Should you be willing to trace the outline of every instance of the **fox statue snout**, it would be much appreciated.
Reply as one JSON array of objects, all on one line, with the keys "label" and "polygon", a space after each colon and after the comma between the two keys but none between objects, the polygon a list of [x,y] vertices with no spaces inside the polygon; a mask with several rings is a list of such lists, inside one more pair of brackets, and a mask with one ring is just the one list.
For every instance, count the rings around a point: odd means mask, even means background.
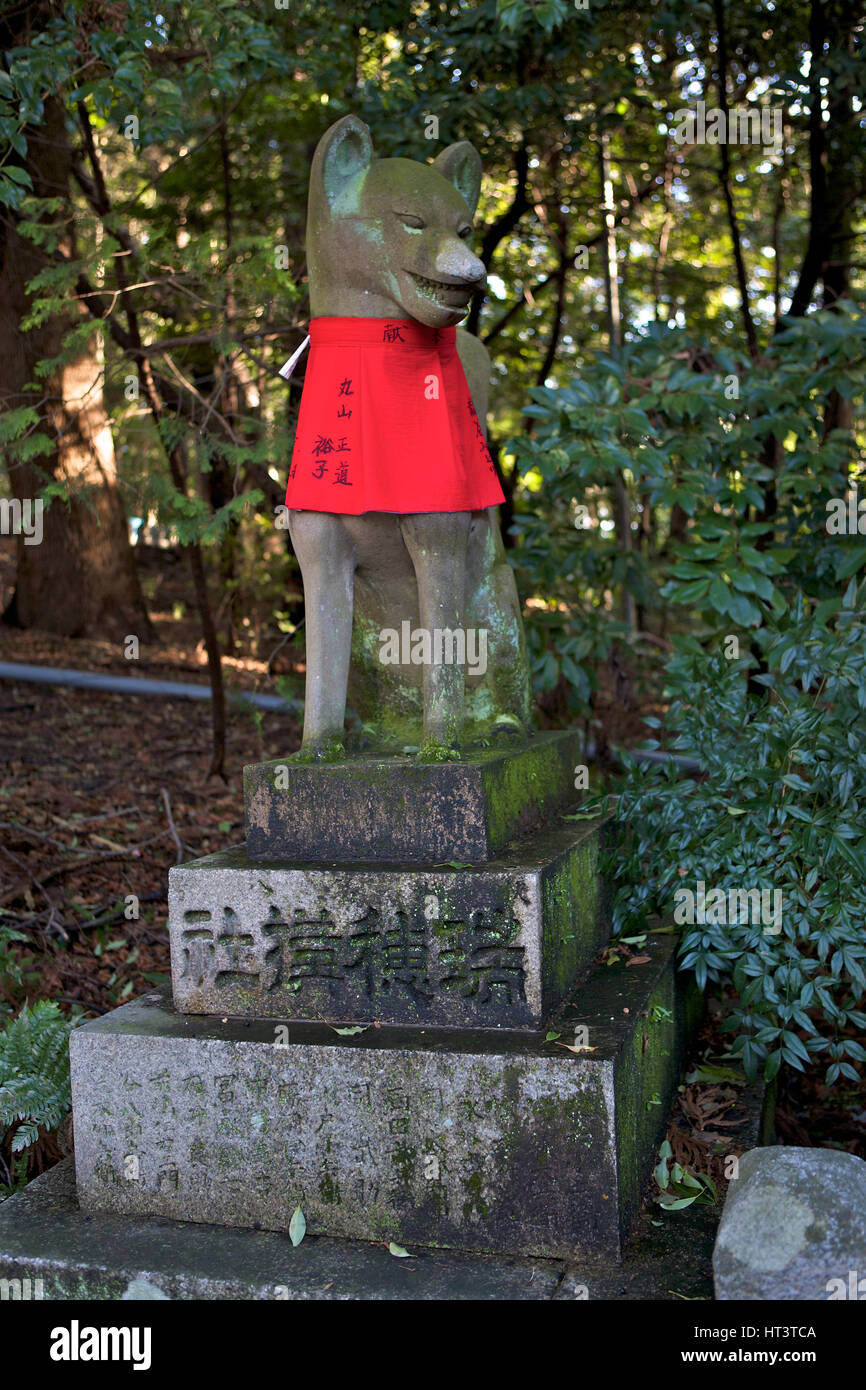
[{"label": "fox statue snout", "polygon": [[433,327],[441,327],[441,316],[446,313],[449,322],[465,316],[472,295],[486,286],[486,272],[483,264],[459,237],[446,231],[420,229],[414,257],[407,255],[403,269],[405,279],[401,283],[401,306],[407,315]]},{"label": "fox statue snout", "polygon": [[[528,664],[514,579],[504,554],[494,506],[503,496],[483,437],[490,360],[478,339],[454,330],[487,280],[483,262],[472,252],[473,218],[481,187],[481,156],[465,140],[445,148],[429,165],[403,158],[376,159],[369,130],[357,117],[347,116],[328,129],[316,149],[311,170],[306,244],[312,341],[287,493],[290,532],[304,581],[307,643],[306,705],[301,760],[344,758],[344,726],[354,629],[367,664],[353,702],[363,722],[390,742],[407,741],[405,722],[396,734],[396,717],[421,693],[420,757],[434,760],[459,758],[467,722],[467,683],[475,701],[468,720],[477,736],[494,730],[512,737],[531,732]],[[483,676],[435,658],[419,673],[378,666],[370,655],[382,629],[399,631],[404,624],[450,637],[473,627],[490,635],[490,657]]]},{"label": "fox statue snout", "polygon": [[[413,314],[407,314],[433,326],[439,326],[438,320],[440,313],[459,313],[461,318],[466,313],[472,295],[486,285],[486,275],[483,265],[460,244],[456,249],[447,243],[435,256],[431,270],[426,269],[426,256],[418,257],[413,268],[403,267],[411,282]],[[405,309],[407,296],[401,300]]]}]

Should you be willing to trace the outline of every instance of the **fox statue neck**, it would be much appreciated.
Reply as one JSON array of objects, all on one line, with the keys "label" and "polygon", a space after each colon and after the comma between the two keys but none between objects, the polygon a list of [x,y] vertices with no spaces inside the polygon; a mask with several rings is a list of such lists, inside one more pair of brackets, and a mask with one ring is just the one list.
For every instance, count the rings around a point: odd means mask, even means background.
[{"label": "fox statue neck", "polygon": [[[315,289],[310,287],[310,318],[341,317],[380,319],[398,319],[421,322],[410,314],[393,298],[385,293],[364,289],[332,286]],[[466,316],[466,309],[460,309],[448,315],[440,314],[438,326],[455,326]]]}]

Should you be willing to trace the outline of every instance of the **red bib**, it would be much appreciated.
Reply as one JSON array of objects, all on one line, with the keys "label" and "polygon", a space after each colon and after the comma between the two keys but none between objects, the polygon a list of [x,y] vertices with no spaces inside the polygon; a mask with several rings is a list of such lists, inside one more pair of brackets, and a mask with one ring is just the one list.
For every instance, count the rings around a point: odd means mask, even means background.
[{"label": "red bib", "polygon": [[372,511],[406,513],[479,510],[505,501],[479,422],[456,347],[456,327],[430,328],[414,321],[348,317],[322,317],[310,322],[310,348],[285,501],[290,509],[350,514]]}]

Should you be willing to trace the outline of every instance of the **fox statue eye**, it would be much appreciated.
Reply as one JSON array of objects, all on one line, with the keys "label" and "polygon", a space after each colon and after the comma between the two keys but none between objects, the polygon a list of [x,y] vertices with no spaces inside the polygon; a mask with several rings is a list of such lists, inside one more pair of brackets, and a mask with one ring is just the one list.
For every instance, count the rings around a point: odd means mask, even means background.
[{"label": "fox statue eye", "polygon": [[395,216],[399,218],[407,230],[414,231],[422,230],[426,225],[422,218],[414,214],[401,212],[395,212]]},{"label": "fox statue eye", "polygon": [[467,240],[472,236],[474,228],[469,224],[463,224],[458,230],[457,234],[460,239]]}]

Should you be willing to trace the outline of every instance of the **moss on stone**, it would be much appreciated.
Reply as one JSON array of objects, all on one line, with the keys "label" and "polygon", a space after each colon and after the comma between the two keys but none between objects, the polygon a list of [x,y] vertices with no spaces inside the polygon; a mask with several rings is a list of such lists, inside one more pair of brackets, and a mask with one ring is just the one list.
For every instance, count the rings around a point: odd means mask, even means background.
[{"label": "moss on stone", "polygon": [[579,753],[579,736],[575,733],[573,741],[534,741],[526,745],[519,757],[497,759],[485,781],[488,828],[491,843],[500,845],[524,827],[528,810],[536,822],[538,807],[556,808],[570,799],[573,778],[572,767]]},{"label": "moss on stone", "polygon": [[[617,1075],[617,1139],[622,1215],[626,1226],[634,1219],[640,1194],[649,1177],[658,1146],[663,1135],[677,1078],[680,1050],[677,1037],[676,1016],[680,1003],[673,970],[660,977],[641,1017],[640,1025],[634,1032]],[[672,1016],[665,1019],[662,1011]]]},{"label": "moss on stone", "polygon": [[323,1175],[319,1183],[319,1195],[322,1202],[327,1205],[341,1205],[341,1198],[339,1185],[334,1179],[330,1173],[326,1171]]}]

